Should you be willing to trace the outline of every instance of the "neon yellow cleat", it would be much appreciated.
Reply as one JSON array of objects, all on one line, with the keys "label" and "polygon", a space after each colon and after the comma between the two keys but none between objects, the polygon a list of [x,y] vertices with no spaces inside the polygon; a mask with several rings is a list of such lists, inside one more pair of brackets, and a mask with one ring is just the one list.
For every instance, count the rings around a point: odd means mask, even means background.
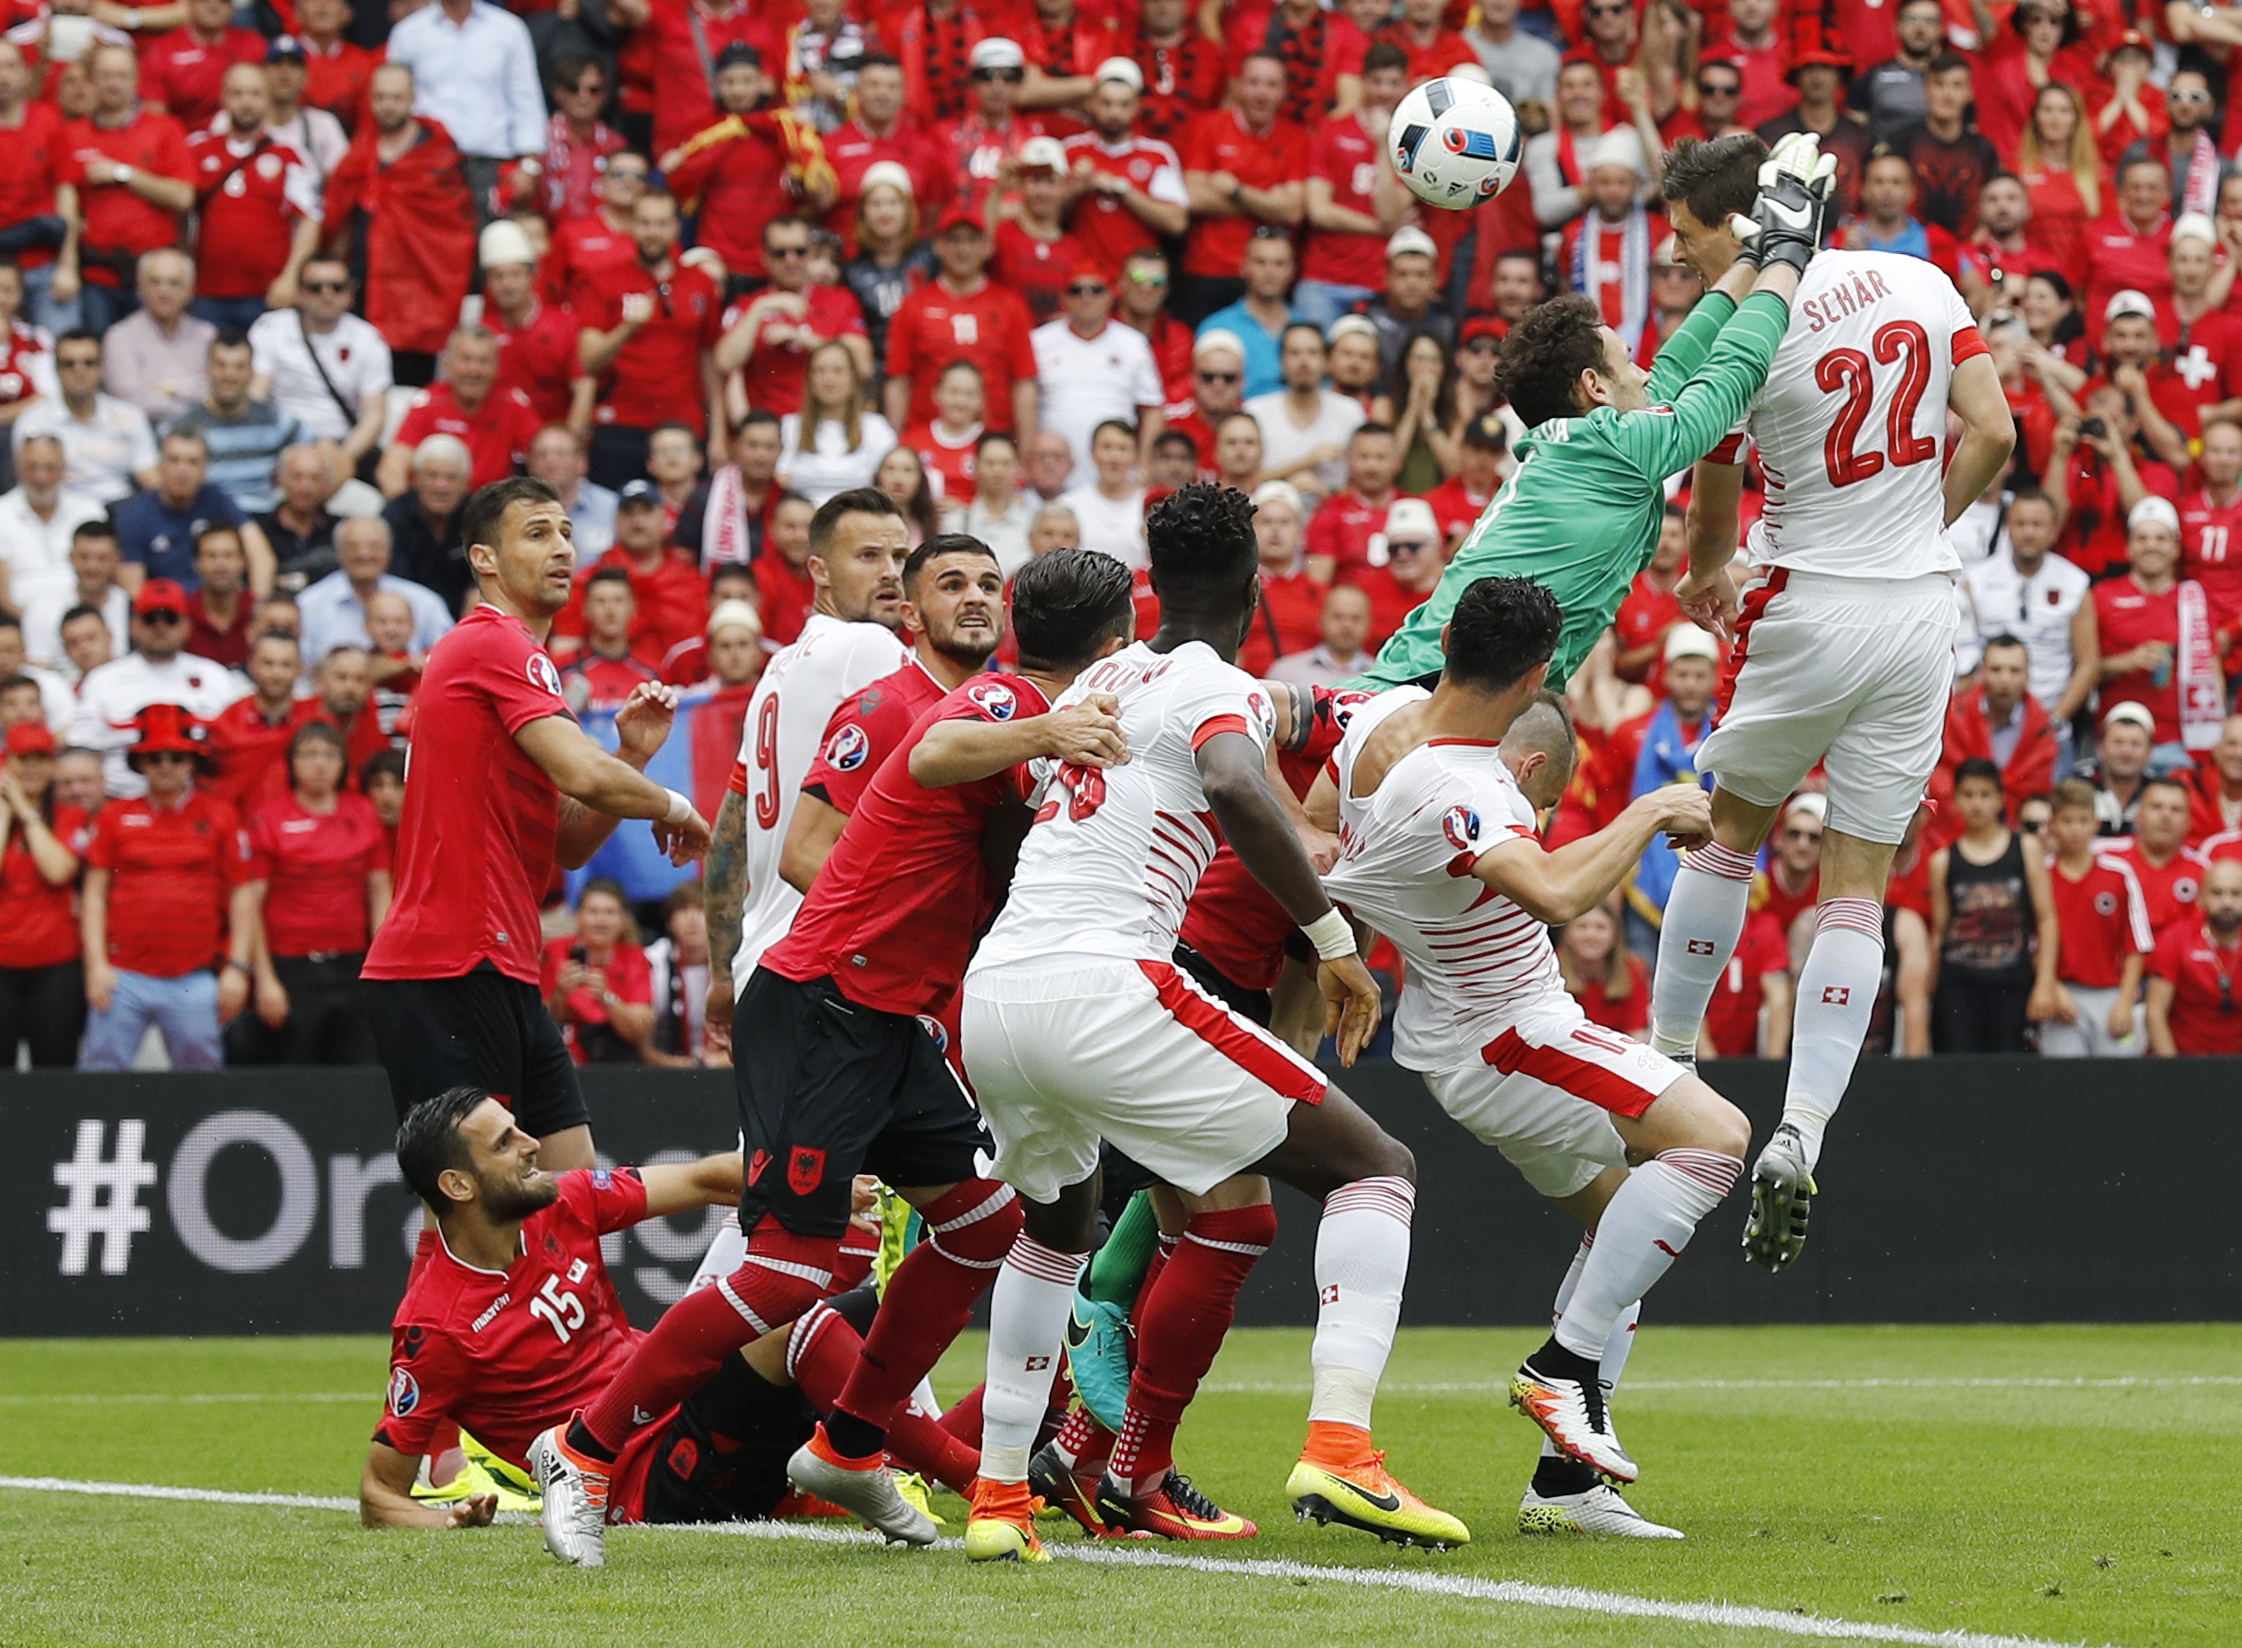
[{"label": "neon yellow cleat", "polygon": [[1051,1560],[1033,1526],[1036,1501],[1024,1483],[998,1483],[977,1479],[972,1486],[971,1508],[964,1538],[965,1555],[972,1562],[1047,1562]]},{"label": "neon yellow cleat", "polygon": [[1326,1524],[1333,1522],[1367,1531],[1386,1541],[1442,1549],[1469,1543],[1471,1535],[1463,1521],[1418,1499],[1385,1469],[1383,1452],[1369,1447],[1368,1433],[1351,1426],[1329,1426],[1311,1423],[1310,1445],[1288,1479],[1285,1491],[1300,1519]]}]

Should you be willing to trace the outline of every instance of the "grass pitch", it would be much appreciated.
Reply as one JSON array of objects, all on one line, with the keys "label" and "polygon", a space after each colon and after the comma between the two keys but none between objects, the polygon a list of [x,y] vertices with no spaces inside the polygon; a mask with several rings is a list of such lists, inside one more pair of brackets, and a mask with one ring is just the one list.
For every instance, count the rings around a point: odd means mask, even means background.
[{"label": "grass pitch", "polygon": [[[1279,1492],[1303,1431],[1307,1334],[1276,1330],[1235,1333],[1181,1435],[1180,1460],[1213,1495],[1263,1525],[1249,1543],[1157,1548],[1154,1567],[1062,1560],[1040,1570],[968,1568],[954,1549],[912,1554],[811,1539],[652,1529],[614,1531],[603,1572],[559,1569],[528,1525],[450,1534],[363,1531],[339,1508],[196,1503],[0,1488],[0,1644],[710,1644],[719,1643],[1397,1644],[1636,1648],[1842,1640],[2124,1644],[2124,1648],[2228,1648],[2242,1641],[2242,1566],[2234,1538],[2242,1446],[2242,1326],[1671,1330],[1651,1325],[1631,1362],[1617,1410],[1645,1476],[1631,1496],[1645,1513],[1688,1530],[1684,1543],[1521,1539],[1514,1511],[1536,1451],[1536,1432],[1501,1405],[1500,1382],[1540,1335],[1534,1330],[1405,1330],[1379,1404],[1379,1435],[1405,1482],[1471,1523],[1477,1543],[1456,1553],[1396,1552],[1346,1531],[1294,1525]],[[0,1342],[0,1475],[350,1498],[384,1384],[386,1340]],[[962,1344],[936,1377],[948,1397],[975,1379],[979,1343]],[[1722,1602],[1785,1616],[1741,1625],[1702,1606]],[[1629,1601],[1684,1605],[1671,1617],[1627,1618]],[[935,1507],[960,1530],[961,1502],[943,1495]],[[1053,1528],[1061,1558],[1079,1543]],[[1599,1594],[1570,1607],[1565,1587]]]}]

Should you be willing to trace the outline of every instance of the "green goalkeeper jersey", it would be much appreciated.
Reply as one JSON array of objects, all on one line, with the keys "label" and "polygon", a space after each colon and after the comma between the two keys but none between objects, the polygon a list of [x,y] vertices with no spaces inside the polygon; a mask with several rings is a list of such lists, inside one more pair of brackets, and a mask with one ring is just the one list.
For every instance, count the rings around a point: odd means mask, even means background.
[{"label": "green goalkeeper jersey", "polygon": [[1715,292],[1702,299],[1656,357],[1647,388],[1652,405],[1629,413],[1601,407],[1585,417],[1550,419],[1520,442],[1520,464],[1459,548],[1434,592],[1383,646],[1363,683],[1384,688],[1437,673],[1443,665],[1441,633],[1462,592],[1480,578],[1502,575],[1530,577],[1556,595],[1565,621],[1547,679],[1561,691],[1613,618],[1636,576],[1651,562],[1660,535],[1667,480],[1709,453],[1736,426],[1761,388],[1788,324],[1789,306],[1769,293],[1750,294],[1741,306]]}]

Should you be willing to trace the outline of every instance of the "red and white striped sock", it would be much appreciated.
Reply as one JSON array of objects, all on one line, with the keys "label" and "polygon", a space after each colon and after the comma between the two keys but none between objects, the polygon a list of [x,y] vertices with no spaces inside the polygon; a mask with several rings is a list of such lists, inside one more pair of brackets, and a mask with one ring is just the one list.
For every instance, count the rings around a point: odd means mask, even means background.
[{"label": "red and white striped sock", "polygon": [[1326,1198],[1312,1262],[1320,1309],[1311,1354],[1312,1371],[1311,1422],[1325,1421],[1369,1430],[1375,1391],[1392,1346],[1408,1267],[1415,1186],[1399,1176],[1376,1176],[1347,1183]]},{"label": "red and white striped sock", "polygon": [[1660,1279],[1689,1242],[1698,1223],[1732,1187],[1744,1164],[1738,1159],[1710,1150],[1677,1146],[1634,1169],[1603,1212],[1595,1239],[1553,1335],[1562,1347],[1593,1360],[1602,1360],[1622,1314]]},{"label": "red and white striped sock", "polygon": [[1754,863],[1752,855],[1740,853],[1714,842],[1685,854],[1663,914],[1652,996],[1652,1046],[1670,1057],[1690,1057],[1715,988],[1738,943],[1747,913]]},{"label": "red and white striped sock", "polygon": [[1826,1125],[1842,1100],[1857,1061],[1880,988],[1884,954],[1883,907],[1876,899],[1832,898],[1817,906],[1815,936],[1797,985],[1784,1121],[1799,1131],[1810,1170],[1818,1160]]}]

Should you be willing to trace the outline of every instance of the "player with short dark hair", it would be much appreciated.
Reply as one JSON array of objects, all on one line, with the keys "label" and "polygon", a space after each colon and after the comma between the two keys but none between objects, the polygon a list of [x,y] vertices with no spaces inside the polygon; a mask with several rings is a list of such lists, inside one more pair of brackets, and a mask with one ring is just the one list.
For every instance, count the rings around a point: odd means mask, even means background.
[{"label": "player with short dark hair", "polygon": [[687,798],[642,776],[667,734],[678,702],[674,690],[651,682],[636,689],[616,717],[620,753],[607,754],[577,725],[542,641],[571,591],[575,557],[568,514],[545,482],[517,476],[479,490],[465,504],[462,532],[484,600],[430,651],[416,700],[411,767],[396,849],[394,900],[364,963],[368,1010],[400,1118],[423,1099],[460,1085],[476,1085],[513,1108],[523,1130],[544,1137],[547,1162],[587,1168],[593,1160],[589,1120],[572,1061],[540,996],[540,903],[555,867],[582,865],[625,817],[652,820],[657,840],[679,863],[708,851],[708,827]]},{"label": "player with short dark hair", "polygon": [[[918,747],[892,754],[857,805],[787,934],[762,954],[740,1000],[758,1035],[737,1050],[741,1111],[750,1164],[739,1220],[749,1233],[745,1263],[678,1304],[594,1404],[538,1441],[547,1546],[565,1561],[598,1562],[602,1511],[614,1467],[650,1416],[696,1384],[733,1349],[803,1313],[822,1291],[847,1221],[851,1175],[872,1170],[920,1210],[929,1234],[890,1278],[882,1314],[826,1426],[789,1461],[796,1485],[855,1510],[896,1541],[929,1544],[935,1524],[901,1499],[880,1463],[886,1433],[913,1388],[959,1331],[1011,1246],[1021,1218],[1011,1189],[976,1176],[980,1126],[926,1025],[954,993],[989,897],[981,843],[986,822],[1020,794],[1012,767],[1042,755],[1092,769],[1124,754],[1109,715],[1092,705],[1049,714],[1046,705],[1084,663],[1117,645],[1134,629],[1128,570],[1109,557],[1077,550],[1056,552],[1023,568],[1013,593],[1023,635],[1022,675],[974,677],[926,713]],[[949,752],[949,767],[923,771],[915,757],[930,742]],[[937,742],[934,733],[965,722],[993,737]]]}]

